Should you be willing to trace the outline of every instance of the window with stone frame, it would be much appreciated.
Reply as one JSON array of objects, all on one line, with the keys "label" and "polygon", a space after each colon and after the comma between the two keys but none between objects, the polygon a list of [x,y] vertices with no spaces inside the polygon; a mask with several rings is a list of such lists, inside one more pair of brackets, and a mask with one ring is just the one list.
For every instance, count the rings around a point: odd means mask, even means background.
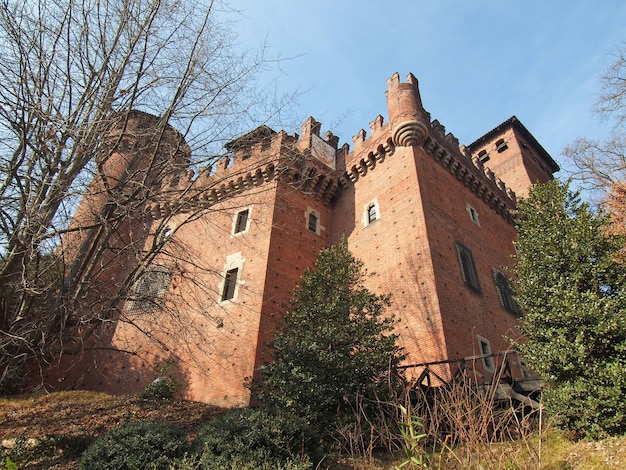
[{"label": "window with stone frame", "polygon": [[378,204],[376,200],[374,200],[367,204],[365,208],[363,219],[363,223],[365,227],[371,224],[380,219],[380,213]]},{"label": "window with stone frame", "polygon": [[236,214],[235,219],[233,234],[241,233],[247,230],[249,220],[250,210],[251,209],[247,208],[240,211]]},{"label": "window with stone frame", "polygon": [[461,244],[457,242],[456,245],[457,253],[461,270],[463,280],[466,286],[472,290],[479,293],[481,292],[480,285],[476,268],[471,251]]},{"label": "window with stone frame", "polygon": [[314,212],[310,212],[308,216],[308,229],[316,234],[318,230],[318,222],[319,222],[317,214]]},{"label": "window with stone frame", "polygon": [[495,362],[489,340],[483,337],[478,335],[477,337],[479,345],[482,362],[485,370],[492,373],[495,369]]},{"label": "window with stone frame", "polygon": [[507,277],[503,273],[496,269],[494,269],[494,280],[497,293],[502,307],[514,315],[519,316],[521,311],[514,297],[514,292]]},{"label": "window with stone frame", "polygon": [[469,215],[472,222],[479,226],[480,226],[479,216],[477,210],[473,207],[467,203],[466,207],[466,211],[467,209]]},{"label": "window with stone frame", "polygon": [[234,268],[226,271],[224,278],[224,283],[221,296],[221,301],[232,300],[235,296],[235,291],[237,284],[238,273],[239,269],[238,268]]},{"label": "window with stone frame", "polygon": [[151,311],[162,306],[163,300],[171,281],[171,271],[166,266],[158,265],[147,267],[145,271],[135,283],[132,289],[130,299],[128,305],[128,310],[146,312]]}]

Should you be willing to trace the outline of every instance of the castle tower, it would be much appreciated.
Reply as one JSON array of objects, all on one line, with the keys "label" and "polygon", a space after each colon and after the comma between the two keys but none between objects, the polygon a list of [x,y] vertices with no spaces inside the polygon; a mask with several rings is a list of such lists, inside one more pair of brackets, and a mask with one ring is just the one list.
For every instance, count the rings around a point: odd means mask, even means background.
[{"label": "castle tower", "polygon": [[531,185],[537,182],[552,179],[552,174],[560,170],[558,165],[534,137],[517,118],[513,116],[472,143],[466,148],[488,168],[506,183],[507,187],[511,188],[518,197],[526,197]]},{"label": "castle tower", "polygon": [[[373,135],[367,139],[363,130],[355,136],[355,149],[346,156],[347,181],[351,183],[335,206],[335,236],[346,234],[351,249],[375,275],[370,278],[370,289],[379,292],[391,292],[393,305],[390,309],[401,321],[398,328],[401,343],[408,354],[407,362],[416,366],[410,369],[415,376],[428,369],[447,381],[459,366],[453,359],[481,356],[477,369],[487,381],[495,369],[496,359],[481,357],[488,353],[506,351],[509,347],[503,335],[515,336],[519,312],[512,298],[505,268],[513,263],[515,229],[511,213],[516,201],[514,188],[523,192],[531,181],[544,181],[550,178],[557,165],[547,165],[544,173],[533,173],[526,165],[526,159],[508,160],[509,170],[501,175],[464,149],[460,149],[458,140],[423,109],[416,78],[409,74],[406,83],[400,83],[397,73],[388,80],[387,100],[390,123],[384,126],[380,117],[369,125]],[[528,134],[521,136],[533,143]],[[490,134],[488,139],[499,140]]]}]

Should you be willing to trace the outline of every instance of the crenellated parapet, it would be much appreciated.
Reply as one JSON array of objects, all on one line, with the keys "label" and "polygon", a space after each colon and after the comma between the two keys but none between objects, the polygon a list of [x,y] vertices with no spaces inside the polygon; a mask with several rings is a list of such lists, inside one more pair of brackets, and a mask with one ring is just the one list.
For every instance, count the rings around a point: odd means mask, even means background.
[{"label": "crenellated parapet", "polygon": [[515,222],[511,211],[516,205],[516,197],[514,192],[488,168],[484,167],[480,160],[463,151],[457,147],[455,151],[451,151],[450,139],[440,140],[435,132],[432,132],[421,147],[435,160],[467,188],[499,215],[510,223]]},{"label": "crenellated parapet", "polygon": [[363,129],[353,137],[354,149],[351,153],[346,152],[346,167],[344,176],[340,177],[340,183],[346,187],[351,183],[355,183],[395,153],[398,147],[422,147],[424,151],[493,210],[507,221],[513,223],[512,211],[516,205],[516,194],[477,158],[473,158],[466,148],[459,145],[459,140],[437,120],[430,120],[430,115],[422,106],[417,80],[411,73],[407,78],[407,83],[401,83],[397,72],[387,82],[388,87],[387,98],[390,121],[385,125],[381,115],[369,124],[372,135],[369,139]]},{"label": "crenellated parapet", "polygon": [[[283,131],[277,133],[265,126],[227,144],[228,154],[215,159],[214,164],[199,168],[197,174],[191,169],[177,174],[165,182],[161,187],[158,199],[147,206],[148,212],[155,220],[175,213],[187,213],[193,211],[202,210],[253,189],[262,189],[263,185],[275,182],[282,182],[328,204],[334,199],[340,186],[334,171],[314,152],[320,148],[320,143],[314,140],[319,131],[319,125],[311,118],[308,125],[314,127],[314,132],[306,137],[314,144],[304,145],[297,135],[289,135]],[[337,148],[338,138],[331,133],[327,133],[324,145]]]}]

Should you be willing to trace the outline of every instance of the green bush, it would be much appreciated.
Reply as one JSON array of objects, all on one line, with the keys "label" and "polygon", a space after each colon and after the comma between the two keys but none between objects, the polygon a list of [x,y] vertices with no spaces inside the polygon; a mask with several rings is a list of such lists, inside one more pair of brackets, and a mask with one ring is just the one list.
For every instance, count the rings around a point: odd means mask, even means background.
[{"label": "green bush", "polygon": [[[92,442],[93,438],[85,434],[86,435],[48,435],[35,439],[17,438],[12,448],[5,451],[5,455],[21,467],[28,462],[58,457],[60,454],[69,459],[74,458],[78,458],[81,454]],[[0,469],[4,468],[0,464]]]},{"label": "green bush", "polygon": [[315,439],[307,433],[307,429],[299,423],[284,417],[275,416],[261,409],[246,408],[231,410],[221,417],[208,422],[200,431],[193,445],[193,450],[196,457],[197,468],[208,469],[251,468],[259,469],[264,468],[281,469],[279,468],[302,469],[311,468],[307,454],[312,452],[315,447]]},{"label": "green bush", "polygon": [[177,386],[175,382],[170,378],[160,377],[155,380],[146,386],[144,390],[141,395],[143,399],[168,399],[172,397],[176,390]]},{"label": "green bush", "polygon": [[84,470],[126,470],[159,469],[168,470],[175,459],[181,457],[186,452],[186,438],[182,431],[176,427],[167,423],[147,422],[136,422],[126,424],[103,435],[84,452],[80,462],[80,468]]}]

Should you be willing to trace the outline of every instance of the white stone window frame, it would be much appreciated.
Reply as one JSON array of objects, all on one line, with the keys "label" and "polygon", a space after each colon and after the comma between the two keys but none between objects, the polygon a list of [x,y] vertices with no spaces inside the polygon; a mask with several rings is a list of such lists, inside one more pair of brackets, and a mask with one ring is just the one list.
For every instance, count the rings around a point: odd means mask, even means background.
[{"label": "white stone window frame", "polygon": [[478,346],[482,362],[484,368],[487,372],[491,373],[495,372],[495,360],[491,347],[490,341],[486,338],[480,335],[477,335]]},{"label": "white stone window frame", "polygon": [[[364,207],[363,214],[363,220],[362,218],[363,227],[367,227],[373,224],[381,219],[381,213],[379,204],[376,198],[367,203]],[[376,216],[374,219],[371,219],[370,215],[373,208]]]},{"label": "white stone window frame", "polygon": [[[227,256],[226,262],[222,270],[221,276],[218,289],[218,304],[223,305],[235,302],[239,296],[240,287],[245,286],[245,282],[242,280],[243,268],[245,260],[242,256],[241,252],[237,252]],[[235,284],[232,297],[225,299],[224,298],[227,276],[228,272],[233,270],[237,268],[237,276],[235,280]]]},{"label": "white stone window frame", "polygon": [[[231,232],[231,236],[235,237],[236,236],[240,236],[247,233],[251,226],[252,217],[252,213],[253,205],[246,206],[248,207],[243,207],[236,211],[232,220]],[[246,225],[242,231],[236,232],[236,229],[238,224],[239,214],[245,211],[249,212],[248,213],[246,223]]]},{"label": "white stone window frame", "polygon": [[[308,206],[305,215],[304,219],[305,225],[305,229],[309,232],[314,233],[319,236],[321,235],[321,231],[325,229],[324,228],[321,223],[321,217],[319,211],[316,210]],[[311,215],[316,216],[316,225],[315,230],[311,230],[310,225],[310,219]]]},{"label": "white stone window frame", "polygon": [[469,215],[471,221],[478,226],[480,226],[480,223],[478,211],[472,206],[468,203],[466,205],[466,209]]}]

